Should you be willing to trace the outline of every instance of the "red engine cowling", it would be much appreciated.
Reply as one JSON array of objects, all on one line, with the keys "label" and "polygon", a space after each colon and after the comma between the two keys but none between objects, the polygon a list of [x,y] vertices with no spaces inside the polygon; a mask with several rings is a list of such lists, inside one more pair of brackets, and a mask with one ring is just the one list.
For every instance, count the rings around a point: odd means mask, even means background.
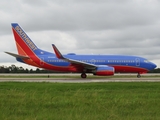
[{"label": "red engine cowling", "polygon": [[100,67],[99,65],[94,73],[94,75],[105,76],[109,76],[114,75],[114,68],[109,66],[104,65],[100,65]]}]

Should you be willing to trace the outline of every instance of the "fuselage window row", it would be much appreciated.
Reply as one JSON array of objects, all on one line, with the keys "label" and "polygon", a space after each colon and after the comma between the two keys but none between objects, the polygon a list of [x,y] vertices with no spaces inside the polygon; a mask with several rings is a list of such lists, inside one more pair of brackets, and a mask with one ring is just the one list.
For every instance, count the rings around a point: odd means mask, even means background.
[{"label": "fuselage window row", "polygon": [[[97,62],[102,63],[100,62],[105,62],[105,60],[92,60],[94,61],[90,60],[78,60],[76,61],[85,62],[91,63],[95,62],[93,63]],[[65,62],[67,61],[61,60],[48,60],[48,62]]]},{"label": "fuselage window row", "polygon": [[134,63],[136,61],[132,60],[108,60],[108,63]]},{"label": "fuselage window row", "polygon": [[[109,60],[106,62],[111,63],[133,63],[136,61],[132,60]],[[97,63],[105,62],[105,60],[92,60],[94,61],[90,60],[79,60],[77,61],[84,62],[91,63],[89,62],[94,63],[92,62]],[[67,61],[61,60],[48,60],[48,62],[65,62]]]}]

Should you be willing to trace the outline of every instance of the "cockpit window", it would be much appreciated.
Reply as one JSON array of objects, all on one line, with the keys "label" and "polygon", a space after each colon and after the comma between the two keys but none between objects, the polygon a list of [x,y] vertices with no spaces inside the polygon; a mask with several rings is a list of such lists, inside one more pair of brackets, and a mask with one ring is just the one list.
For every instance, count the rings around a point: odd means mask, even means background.
[{"label": "cockpit window", "polygon": [[150,62],[148,60],[144,60],[145,64],[146,63]]}]

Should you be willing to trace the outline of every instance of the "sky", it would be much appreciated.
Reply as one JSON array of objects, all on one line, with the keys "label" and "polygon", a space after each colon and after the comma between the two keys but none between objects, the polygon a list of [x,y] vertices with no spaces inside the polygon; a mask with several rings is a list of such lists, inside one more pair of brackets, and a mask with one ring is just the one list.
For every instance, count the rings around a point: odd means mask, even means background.
[{"label": "sky", "polygon": [[28,35],[38,47],[44,50],[48,51],[53,52],[51,44],[55,44],[58,48],[63,54],[71,53],[82,54],[112,54],[131,55],[135,55],[143,57],[155,63],[160,68],[160,0],[33,0],[0,0],[0,66],[2,65],[9,66],[13,64],[17,66],[22,66],[25,68],[33,68],[28,65],[25,65],[16,61],[15,58],[4,53],[4,51],[12,52],[17,53],[14,39],[11,28],[11,23],[18,23],[25,31]]}]

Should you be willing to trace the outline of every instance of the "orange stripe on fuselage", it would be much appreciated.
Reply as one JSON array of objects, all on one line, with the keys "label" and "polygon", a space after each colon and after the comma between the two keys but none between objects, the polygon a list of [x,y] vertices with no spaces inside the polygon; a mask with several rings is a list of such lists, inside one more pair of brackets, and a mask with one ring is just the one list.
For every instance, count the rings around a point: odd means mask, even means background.
[{"label": "orange stripe on fuselage", "polygon": [[21,47],[16,41],[17,51],[18,49],[18,54],[21,55],[28,56]]},{"label": "orange stripe on fuselage", "polygon": [[[26,62],[25,63],[33,66],[40,67],[39,65],[35,63],[32,59],[27,59],[22,61]],[[28,56],[17,42],[16,43],[19,55],[20,54],[21,55]]]}]

